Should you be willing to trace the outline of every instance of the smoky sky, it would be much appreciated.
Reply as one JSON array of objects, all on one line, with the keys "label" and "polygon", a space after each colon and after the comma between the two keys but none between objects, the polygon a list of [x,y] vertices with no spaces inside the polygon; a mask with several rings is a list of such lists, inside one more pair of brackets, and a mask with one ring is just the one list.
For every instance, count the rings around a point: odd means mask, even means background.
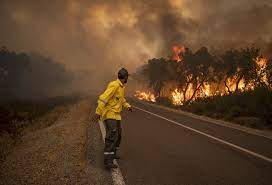
[{"label": "smoky sky", "polygon": [[58,0],[0,0],[0,23],[1,27],[0,44],[17,51],[31,52],[35,51],[52,58],[59,62],[64,63],[70,68],[76,71],[83,71],[94,78],[100,78],[115,71],[122,66],[127,68],[132,72],[150,58],[167,56],[171,50],[171,45],[182,45],[196,49],[202,46],[218,48],[238,47],[252,43],[256,43],[263,47],[270,44],[272,39],[272,0],[265,0],[259,1],[251,0],[145,0]]}]

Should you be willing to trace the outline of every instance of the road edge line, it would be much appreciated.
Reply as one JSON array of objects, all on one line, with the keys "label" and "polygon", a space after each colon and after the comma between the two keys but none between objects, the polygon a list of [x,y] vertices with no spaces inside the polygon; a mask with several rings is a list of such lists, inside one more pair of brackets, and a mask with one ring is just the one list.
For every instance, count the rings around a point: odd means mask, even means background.
[{"label": "road edge line", "polygon": [[266,161],[272,163],[272,158],[267,157],[249,150],[245,148],[239,146],[223,140],[213,136],[197,130],[193,128],[189,127],[177,122],[164,117],[146,110],[138,107],[136,106],[132,106],[135,108],[144,112],[148,113],[152,115],[160,118],[170,122],[176,125],[180,126],[184,128],[205,136],[211,139],[215,140],[220,143],[227,145],[234,148],[251,155],[255,157]]},{"label": "road edge line", "polygon": [[[117,159],[114,159],[113,163],[119,167],[115,169],[111,169],[111,175],[113,180],[113,184],[116,185],[125,185],[125,182],[117,161],[115,160]],[[106,131],[104,125],[102,121],[99,121],[99,125],[102,136],[102,139],[105,144],[105,139]]]},{"label": "road edge line", "polygon": [[246,127],[241,125],[237,125],[231,122],[226,121],[212,118],[206,116],[198,115],[193,113],[180,110],[160,105],[154,104],[147,102],[140,101],[136,100],[138,102],[142,104],[151,106],[173,112],[179,114],[187,116],[193,118],[208,122],[208,123],[212,123],[220,126],[229,128],[243,132],[253,135],[265,138],[271,140],[272,140],[272,135],[268,133],[255,129],[248,127]]}]

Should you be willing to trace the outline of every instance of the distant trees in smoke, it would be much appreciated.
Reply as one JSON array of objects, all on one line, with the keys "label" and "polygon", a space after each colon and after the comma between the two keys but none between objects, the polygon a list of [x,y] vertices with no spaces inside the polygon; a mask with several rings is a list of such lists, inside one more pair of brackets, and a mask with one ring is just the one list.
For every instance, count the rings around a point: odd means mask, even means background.
[{"label": "distant trees in smoke", "polygon": [[5,47],[1,47],[0,50],[0,100],[25,99],[40,98],[62,94],[65,86],[69,84],[72,79],[71,73],[67,70],[63,64],[57,63],[51,59],[38,54],[34,54],[18,53],[9,50]]},{"label": "distant trees in smoke", "polygon": [[148,83],[155,93],[156,97],[160,97],[176,89],[183,95],[183,104],[188,104],[198,97],[228,94],[248,91],[261,86],[272,90],[272,60],[261,56],[260,49],[253,46],[239,49],[229,49],[220,54],[215,55],[210,53],[206,47],[202,47],[194,52],[191,49],[187,48],[179,54],[182,61],[178,62],[169,58],[158,58],[151,59],[138,71],[138,75],[144,76]]}]

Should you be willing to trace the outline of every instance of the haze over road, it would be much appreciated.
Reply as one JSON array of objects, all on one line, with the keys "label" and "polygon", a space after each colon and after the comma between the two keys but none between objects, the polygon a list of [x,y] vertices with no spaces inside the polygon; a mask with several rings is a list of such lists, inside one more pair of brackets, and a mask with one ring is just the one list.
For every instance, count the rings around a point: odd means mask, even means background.
[{"label": "haze over road", "polygon": [[143,110],[149,111],[186,126],[190,127],[206,134],[265,157],[269,160],[272,158],[272,140],[264,137],[249,134],[245,132],[203,121],[158,108],[155,108],[145,104],[134,102],[131,104],[144,110],[135,108],[133,113],[125,113],[123,116],[123,137],[120,154],[122,158],[119,162],[120,167],[127,184],[146,184],[150,185],[167,184],[261,184],[272,184],[272,163],[266,160],[217,141],[213,139],[173,123],[144,111]]}]

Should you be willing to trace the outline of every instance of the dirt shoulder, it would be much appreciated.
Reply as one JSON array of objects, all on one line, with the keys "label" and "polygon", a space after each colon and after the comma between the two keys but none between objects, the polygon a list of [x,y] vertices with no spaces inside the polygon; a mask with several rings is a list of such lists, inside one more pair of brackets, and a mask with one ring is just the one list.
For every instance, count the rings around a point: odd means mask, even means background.
[{"label": "dirt shoulder", "polygon": [[[103,167],[100,162],[92,167],[91,159],[86,156],[99,156],[102,145],[94,142],[99,141],[102,142],[101,137],[98,133],[92,135],[88,135],[100,130],[94,130],[90,133],[90,129],[98,129],[95,125],[89,126],[91,125],[88,119],[91,109],[91,102],[88,100],[83,100],[68,107],[67,111],[60,115],[56,121],[51,126],[34,131],[28,131],[22,136],[22,140],[12,151],[1,165],[0,170],[0,174],[1,184],[97,184],[91,182],[101,182],[95,178],[102,178],[104,182],[110,181],[110,174],[102,169]],[[102,174],[98,177],[89,177],[91,170],[92,171],[91,175]],[[41,121],[49,119],[43,118]],[[93,146],[94,144],[98,145],[99,147]],[[92,146],[88,146],[90,143]],[[100,173],[101,171],[105,173]]]}]

